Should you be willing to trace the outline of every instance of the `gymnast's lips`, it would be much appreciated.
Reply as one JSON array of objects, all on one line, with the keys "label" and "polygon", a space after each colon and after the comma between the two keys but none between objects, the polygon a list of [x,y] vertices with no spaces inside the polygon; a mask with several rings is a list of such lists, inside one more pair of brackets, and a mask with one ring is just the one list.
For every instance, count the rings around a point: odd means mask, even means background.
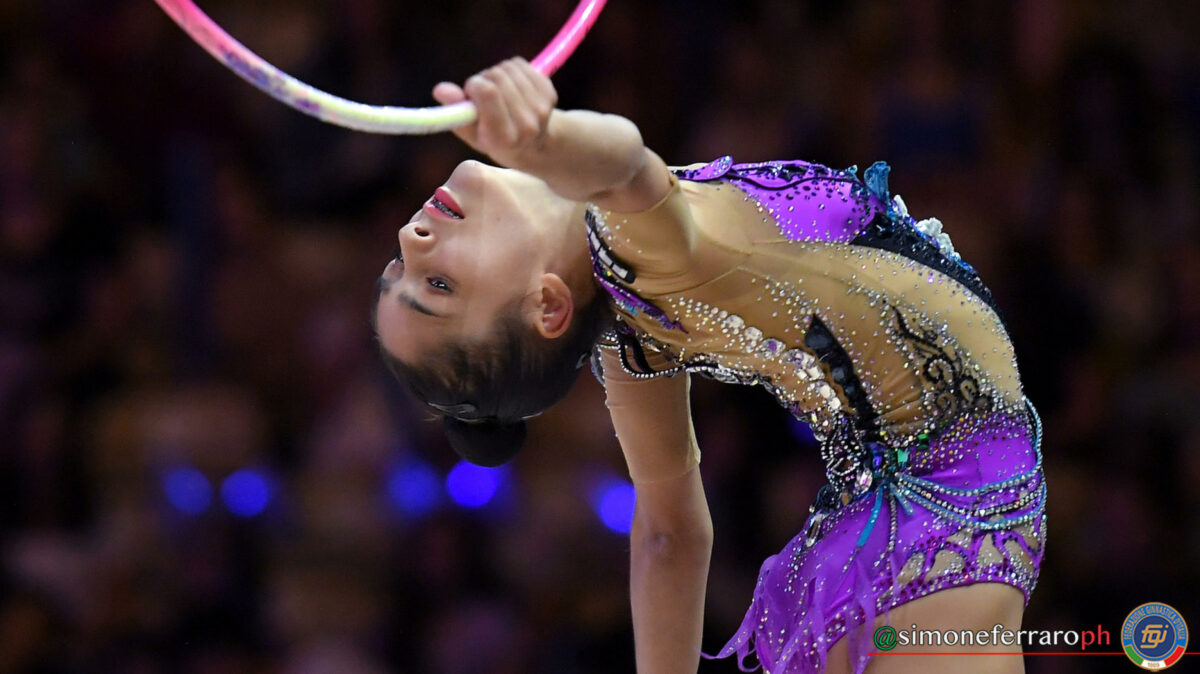
[{"label": "gymnast's lips", "polygon": [[426,211],[435,216],[453,219],[461,219],[464,217],[461,207],[453,197],[446,189],[439,187],[435,192],[434,196],[428,201],[424,207]]}]

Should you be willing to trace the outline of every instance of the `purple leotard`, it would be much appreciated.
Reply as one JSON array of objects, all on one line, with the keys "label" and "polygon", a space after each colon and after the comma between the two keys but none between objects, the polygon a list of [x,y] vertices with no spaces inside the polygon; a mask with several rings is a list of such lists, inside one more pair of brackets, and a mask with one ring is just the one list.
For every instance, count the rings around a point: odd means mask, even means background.
[{"label": "purple leotard", "polygon": [[[751,654],[770,673],[823,671],[830,646],[848,635],[852,668],[858,673],[868,664],[875,618],[898,606],[942,589],[989,581],[1015,586],[1028,598],[1036,583],[1045,537],[1045,490],[1040,455],[1041,427],[1035,410],[1022,393],[1009,338],[991,294],[933,219],[917,222],[887,189],[887,165],[875,164],[859,179],[856,168],[841,171],[797,160],[738,165],[726,157],[697,168],[674,171],[682,185],[673,217],[692,208],[695,221],[676,225],[657,213],[628,216],[590,211],[589,232],[597,279],[612,293],[626,325],[625,347],[659,349],[682,368],[729,382],[763,385],[798,417],[810,422],[819,440],[829,482],[818,492],[802,531],[762,565],[753,599],[741,628],[715,658],[737,654],[744,669]],[[728,254],[729,267],[713,278],[673,288],[652,273],[672,251],[645,251],[669,227],[683,227],[691,246],[680,255]],[[700,211],[721,200],[740,200],[755,206],[740,220],[706,221]],[[728,236],[719,228],[737,228],[748,236]]]}]

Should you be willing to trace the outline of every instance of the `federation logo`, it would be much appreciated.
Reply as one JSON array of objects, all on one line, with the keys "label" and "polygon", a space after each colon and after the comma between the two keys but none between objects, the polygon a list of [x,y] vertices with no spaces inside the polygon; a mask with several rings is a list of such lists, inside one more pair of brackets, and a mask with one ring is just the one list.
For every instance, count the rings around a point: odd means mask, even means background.
[{"label": "federation logo", "polygon": [[1187,626],[1179,612],[1169,605],[1158,602],[1149,602],[1134,609],[1124,621],[1121,633],[1122,642],[1125,653],[1134,664],[1146,670],[1161,670],[1175,665],[1185,652],[1188,640]]}]

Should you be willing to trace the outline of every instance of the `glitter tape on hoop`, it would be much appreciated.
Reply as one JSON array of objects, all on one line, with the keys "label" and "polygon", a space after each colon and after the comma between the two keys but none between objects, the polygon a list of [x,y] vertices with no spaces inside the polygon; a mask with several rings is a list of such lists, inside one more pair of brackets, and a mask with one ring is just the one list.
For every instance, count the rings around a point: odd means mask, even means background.
[{"label": "glitter tape on hoop", "polygon": [[[476,108],[469,100],[451,105],[420,108],[369,105],[349,100],[324,92],[294,78],[268,63],[229,35],[190,0],[156,0],[160,7],[203,48],[245,80],[287,105],[329,123],[360,131],[384,134],[429,134],[447,130],[475,121]],[[560,67],[583,39],[604,7],[606,0],[582,0],[566,23],[553,39],[532,62],[533,68],[549,76]]]}]

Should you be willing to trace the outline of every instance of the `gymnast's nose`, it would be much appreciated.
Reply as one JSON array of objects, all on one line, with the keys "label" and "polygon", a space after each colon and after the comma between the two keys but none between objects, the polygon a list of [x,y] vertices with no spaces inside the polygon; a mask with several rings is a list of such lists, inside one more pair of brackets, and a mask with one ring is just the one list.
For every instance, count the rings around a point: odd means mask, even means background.
[{"label": "gymnast's nose", "polygon": [[413,222],[402,227],[399,233],[399,240],[402,248],[407,252],[427,252],[435,245],[437,238],[435,228],[425,223]]}]

